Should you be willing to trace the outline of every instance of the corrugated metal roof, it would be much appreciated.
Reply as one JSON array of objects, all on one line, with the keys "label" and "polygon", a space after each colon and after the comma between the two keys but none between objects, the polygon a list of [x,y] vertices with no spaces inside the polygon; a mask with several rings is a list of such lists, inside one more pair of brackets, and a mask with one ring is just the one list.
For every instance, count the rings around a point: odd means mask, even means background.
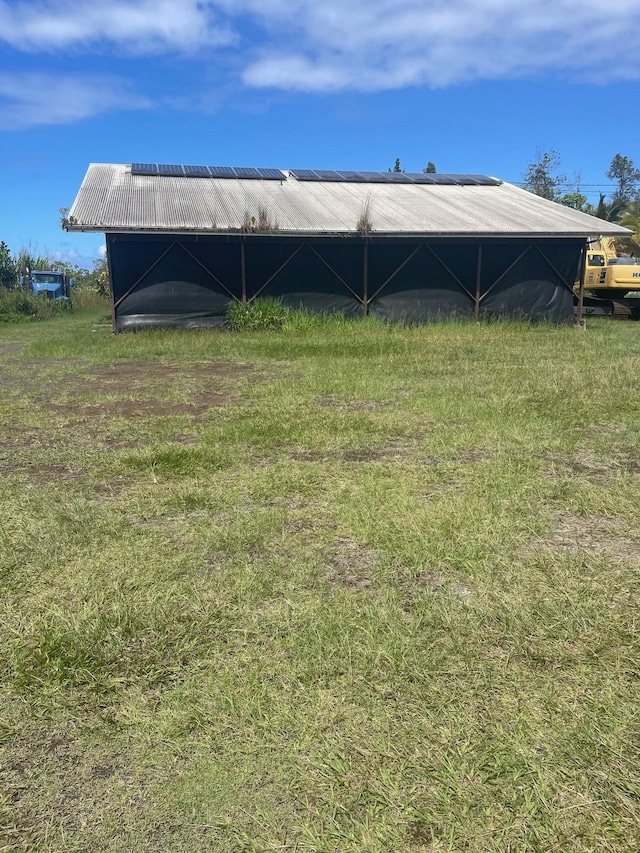
[{"label": "corrugated metal roof", "polygon": [[237,233],[244,231],[282,235],[303,233],[309,235],[358,234],[358,225],[368,204],[371,235],[559,237],[626,236],[629,230],[549,201],[507,183],[494,186],[455,186],[321,182],[297,181],[292,175],[282,181],[146,176],[132,175],[130,166],[114,164],[90,164],[66,223],[68,231]]}]

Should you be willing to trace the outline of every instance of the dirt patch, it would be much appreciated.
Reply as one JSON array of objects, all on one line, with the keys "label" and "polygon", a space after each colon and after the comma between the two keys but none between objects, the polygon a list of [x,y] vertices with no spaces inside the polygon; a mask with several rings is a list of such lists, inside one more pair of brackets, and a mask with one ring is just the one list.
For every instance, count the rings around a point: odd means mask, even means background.
[{"label": "dirt patch", "polygon": [[346,450],[344,449],[332,451],[316,451],[302,450],[290,454],[290,458],[302,462],[327,462],[331,461],[352,462],[373,462],[389,458],[405,456],[410,452],[409,448],[398,443],[392,443],[383,447]]},{"label": "dirt patch", "polygon": [[182,365],[165,365],[156,363],[134,362],[125,362],[101,365],[90,371],[88,375],[100,379],[114,379],[139,380],[159,379],[176,376],[203,376],[207,377],[216,376],[222,377],[227,376],[235,377],[255,370],[254,365],[219,362],[203,363],[190,363]]},{"label": "dirt patch", "polygon": [[350,539],[337,539],[332,544],[332,548],[327,558],[331,568],[327,579],[331,584],[344,586],[359,589],[365,589],[371,587],[373,583],[373,574],[379,562],[379,554],[376,550],[367,548]]},{"label": "dirt patch", "polygon": [[26,475],[35,483],[43,485],[54,485],[61,482],[74,482],[80,479],[83,472],[70,469],[63,465],[53,464],[46,464],[40,465],[32,464],[12,463],[5,466],[0,459],[0,470],[6,475]]},{"label": "dirt patch", "polygon": [[80,411],[89,417],[119,415],[124,417],[147,416],[166,416],[186,414],[196,417],[202,415],[210,409],[226,405],[232,401],[232,397],[228,395],[217,394],[204,397],[194,398],[193,403],[182,403],[170,402],[158,399],[113,401],[105,402],[98,405],[79,407],[75,404],[61,405],[51,405],[50,408],[61,411]]},{"label": "dirt patch", "polygon": [[640,460],[629,455],[623,454],[605,459],[598,455],[592,450],[582,450],[570,458],[555,455],[544,457],[547,464],[542,473],[547,477],[556,479],[558,475],[571,476],[575,475],[584,476],[595,483],[605,483],[617,472],[625,472],[640,473]]},{"label": "dirt patch", "polygon": [[0,358],[10,354],[18,352],[24,348],[24,344],[20,342],[5,342],[0,344]]},{"label": "dirt patch", "polygon": [[283,528],[283,533],[292,534],[299,534],[314,530],[316,526],[315,522],[310,519],[295,519],[286,523]]},{"label": "dirt patch", "polygon": [[[63,729],[51,730],[47,727],[21,730],[19,735],[6,742],[0,750],[0,782],[4,796],[0,802],[0,848],[11,850],[34,850],[45,844],[48,849],[66,849],[70,840],[74,849],[99,849],[104,840],[100,828],[105,822],[119,827],[119,816],[127,809],[139,825],[144,825],[146,817],[154,808],[153,788],[157,782],[173,780],[189,766],[184,761],[161,767],[141,765],[128,749],[108,741],[101,745],[87,742],[83,734],[70,725]],[[172,849],[172,822],[152,821],[167,845],[155,848],[145,845],[145,849]],[[122,826],[123,840],[129,835],[130,826]]]},{"label": "dirt patch", "polygon": [[[381,447],[328,451],[317,451],[303,450],[292,453],[291,458],[297,461],[308,462],[325,462],[329,461],[356,462],[369,462],[392,458],[400,458],[414,455],[416,451],[412,444],[397,441]],[[451,455],[440,457],[415,457],[415,465],[426,467],[437,467],[447,465],[485,463],[491,461],[495,454],[489,451],[478,450],[462,452],[456,455]]]},{"label": "dirt patch", "polygon": [[49,465],[28,466],[27,470],[33,481],[44,484],[53,484],[61,482],[72,482],[77,480],[81,477],[83,472],[70,469],[63,465],[55,464],[47,464]]},{"label": "dirt patch", "polygon": [[29,368],[29,373],[38,368],[43,368],[47,370],[51,368],[63,367],[86,368],[90,363],[85,359],[63,358],[34,358],[20,361],[22,365]]},{"label": "dirt patch", "polygon": [[344,451],[340,454],[343,462],[366,462],[379,460],[391,456],[399,455],[397,448],[386,447],[382,448],[377,448],[349,451]]},{"label": "dirt patch", "polygon": [[[26,450],[32,451],[37,448],[42,448],[47,446],[47,437],[44,432],[29,432],[25,430],[16,431],[16,435],[0,441],[0,461],[4,458],[9,459],[24,452]],[[49,440],[48,446],[51,445]]]},{"label": "dirt patch", "polygon": [[627,432],[627,428],[624,424],[617,422],[609,422],[611,423],[591,424],[586,429],[586,433],[589,434],[593,433],[601,435],[619,435]]},{"label": "dirt patch", "polygon": [[93,492],[97,495],[111,497],[118,497],[123,490],[137,482],[133,477],[126,477],[122,475],[118,475],[111,480],[104,482],[98,483],[92,486]]},{"label": "dirt patch", "polygon": [[371,412],[385,408],[388,404],[384,401],[368,400],[346,399],[331,395],[322,396],[316,397],[314,401],[318,406],[345,409],[351,411]]},{"label": "dirt patch", "polygon": [[426,457],[417,459],[415,464],[425,467],[436,467],[446,465],[458,464],[463,465],[489,462],[493,459],[495,454],[489,451],[478,450],[476,451],[467,451],[454,455],[449,455],[441,457]]},{"label": "dirt patch", "polygon": [[[69,359],[38,359],[19,363],[26,370],[0,375],[0,385],[4,393],[27,400],[51,411],[67,414],[87,414],[91,416],[102,414],[122,414],[126,417],[138,415],[187,414],[197,417],[209,409],[228,404],[233,399],[227,392],[227,380],[257,374],[253,365],[216,362],[179,365],[166,365],[131,362],[90,367],[87,362]],[[103,396],[128,398],[139,393],[148,395],[151,386],[155,398],[136,401],[125,399],[87,405],[91,397],[99,399]],[[176,395],[184,400],[175,400]]]},{"label": "dirt patch", "polygon": [[459,582],[451,582],[440,572],[418,572],[414,577],[404,579],[397,584],[405,598],[403,609],[410,612],[413,608],[414,600],[424,592],[428,592],[436,596],[450,595],[463,601],[467,601],[472,597],[473,593],[470,587]]},{"label": "dirt patch", "polygon": [[579,517],[564,513],[558,513],[550,535],[536,543],[531,550],[574,554],[587,551],[603,554],[618,562],[640,564],[640,543],[631,539],[628,534],[629,530],[628,524],[624,519],[594,516]]},{"label": "dirt patch", "polygon": [[198,435],[182,434],[175,434],[173,435],[167,436],[167,441],[175,444],[179,444],[185,446],[194,446],[199,444],[201,440]]}]

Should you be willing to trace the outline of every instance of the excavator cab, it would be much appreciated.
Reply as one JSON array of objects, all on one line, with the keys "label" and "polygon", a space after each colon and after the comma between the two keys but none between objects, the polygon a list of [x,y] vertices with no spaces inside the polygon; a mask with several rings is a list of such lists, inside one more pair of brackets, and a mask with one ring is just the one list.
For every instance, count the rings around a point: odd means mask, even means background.
[{"label": "excavator cab", "polygon": [[590,289],[599,285],[606,274],[605,268],[606,262],[605,254],[600,252],[587,252],[585,276],[585,288]]}]

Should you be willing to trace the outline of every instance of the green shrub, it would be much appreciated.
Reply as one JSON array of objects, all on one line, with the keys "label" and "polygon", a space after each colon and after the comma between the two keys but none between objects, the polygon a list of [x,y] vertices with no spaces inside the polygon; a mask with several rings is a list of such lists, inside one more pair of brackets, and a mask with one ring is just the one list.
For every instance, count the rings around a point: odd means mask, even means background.
[{"label": "green shrub", "polygon": [[68,304],[62,300],[48,300],[44,297],[35,297],[27,293],[19,291],[15,292],[4,292],[0,296],[0,323],[9,323],[26,322],[43,319],[48,319],[69,309]]},{"label": "green shrub", "polygon": [[236,302],[230,303],[227,310],[227,319],[233,331],[240,331],[249,330],[256,331],[281,329],[289,313],[289,309],[278,299],[264,298],[249,302],[246,306]]}]

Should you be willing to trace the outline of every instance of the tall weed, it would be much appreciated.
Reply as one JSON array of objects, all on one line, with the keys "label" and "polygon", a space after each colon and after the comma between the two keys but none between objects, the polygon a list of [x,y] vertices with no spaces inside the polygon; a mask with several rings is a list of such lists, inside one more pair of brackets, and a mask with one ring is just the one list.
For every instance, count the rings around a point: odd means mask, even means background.
[{"label": "tall weed", "polygon": [[26,293],[17,291],[0,295],[0,323],[18,323],[51,318],[69,310],[68,304],[62,300],[48,300],[36,297]]},{"label": "tall weed", "polygon": [[245,305],[236,302],[230,303],[227,312],[228,321],[233,331],[257,331],[281,329],[288,315],[289,311],[279,299],[266,298],[254,300]]}]

